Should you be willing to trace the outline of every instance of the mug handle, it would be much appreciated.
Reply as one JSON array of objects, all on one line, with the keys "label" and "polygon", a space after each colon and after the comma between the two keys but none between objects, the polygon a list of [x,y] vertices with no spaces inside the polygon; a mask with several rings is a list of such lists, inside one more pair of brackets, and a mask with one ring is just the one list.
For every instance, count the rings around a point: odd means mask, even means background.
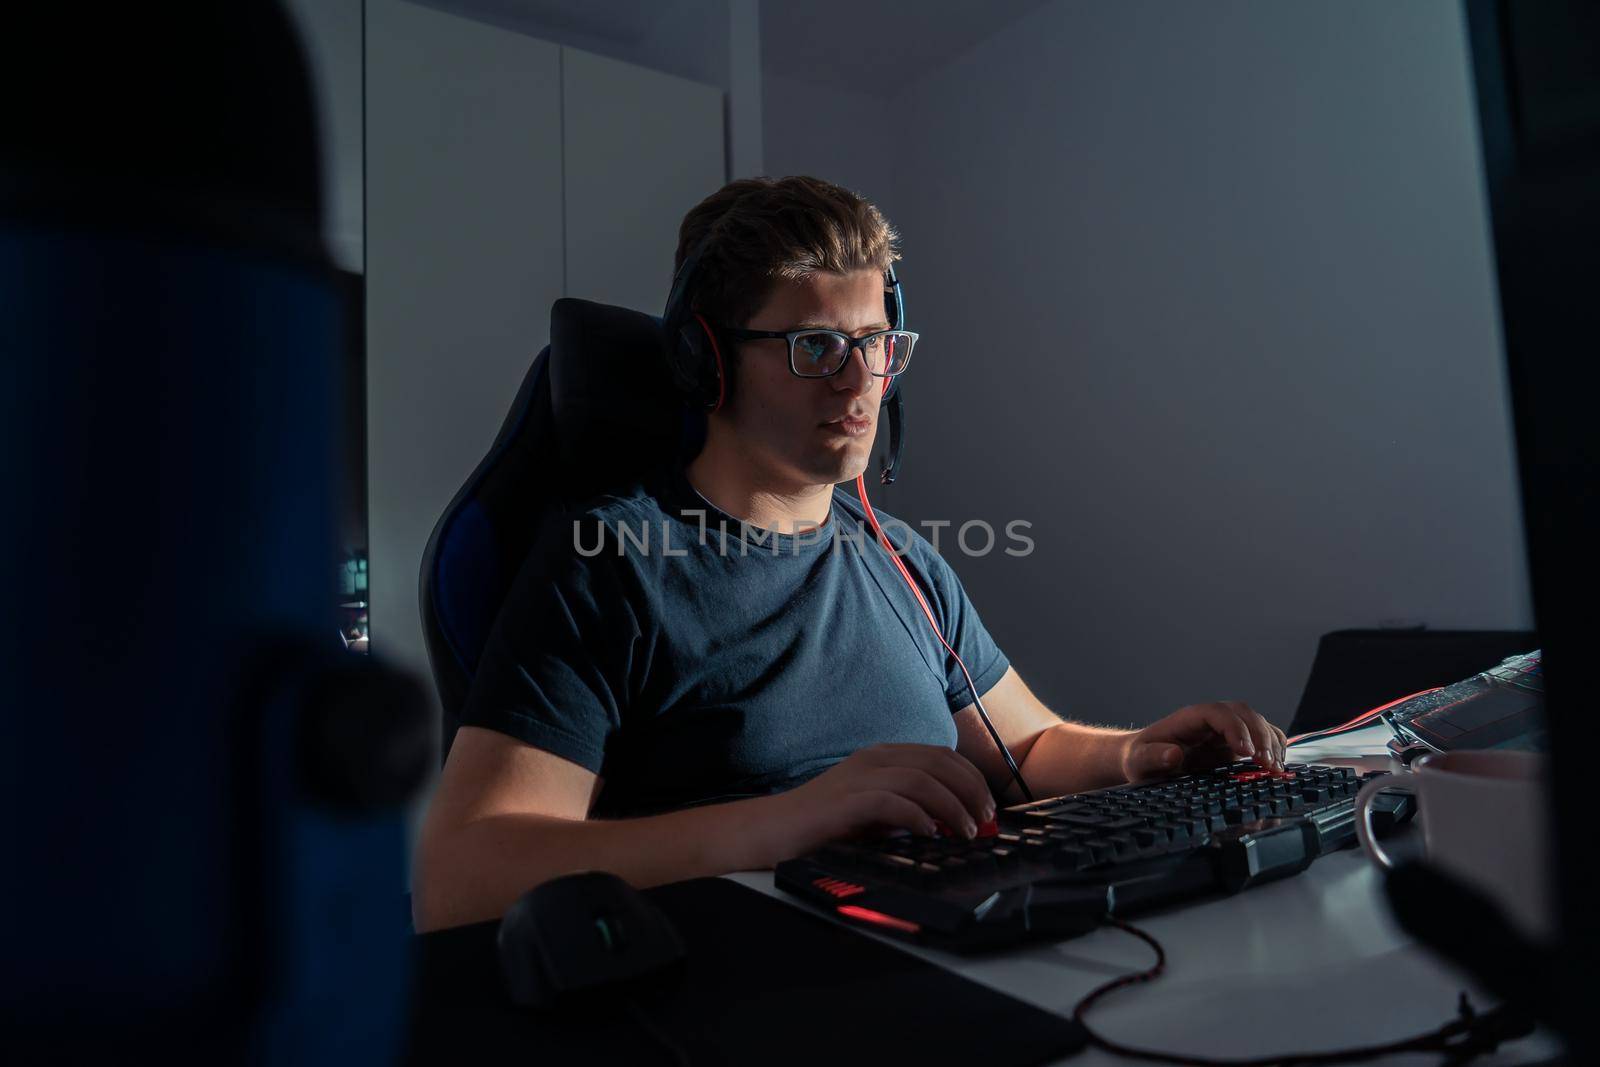
[{"label": "mug handle", "polygon": [[1357,795],[1353,809],[1355,827],[1359,841],[1366,853],[1383,869],[1393,869],[1395,865],[1393,860],[1377,842],[1371,826],[1371,803],[1379,793],[1402,785],[1406,791],[1415,793],[1412,773],[1386,773],[1365,782]]}]

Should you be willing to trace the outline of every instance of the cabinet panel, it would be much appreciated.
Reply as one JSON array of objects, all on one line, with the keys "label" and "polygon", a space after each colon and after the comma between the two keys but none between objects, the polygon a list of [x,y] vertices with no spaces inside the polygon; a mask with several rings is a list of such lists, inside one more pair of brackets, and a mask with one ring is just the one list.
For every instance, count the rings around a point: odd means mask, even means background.
[{"label": "cabinet panel", "polygon": [[549,308],[562,291],[560,58],[557,45],[399,0],[368,0],[366,7],[366,198],[370,585],[372,648],[429,677],[417,600],[420,560],[431,530],[450,498],[488,448],[526,370],[547,338]]},{"label": "cabinet panel", "polygon": [[725,183],[723,94],[720,89],[569,48],[563,48],[563,135],[566,201],[567,294],[660,314],[668,292],[679,223],[687,210]]}]

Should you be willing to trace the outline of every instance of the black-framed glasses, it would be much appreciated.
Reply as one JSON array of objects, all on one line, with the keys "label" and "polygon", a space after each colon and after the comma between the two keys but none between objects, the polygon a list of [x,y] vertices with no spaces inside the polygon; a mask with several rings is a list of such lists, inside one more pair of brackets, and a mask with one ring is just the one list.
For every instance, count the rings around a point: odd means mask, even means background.
[{"label": "black-framed glasses", "polygon": [[868,370],[877,377],[893,377],[903,372],[908,365],[918,334],[910,331],[889,329],[854,337],[838,331],[823,329],[805,329],[789,331],[760,331],[721,326],[720,331],[731,339],[740,342],[767,339],[783,339],[787,341],[791,373],[802,378],[825,378],[839,373],[845,366],[853,349],[861,349]]}]

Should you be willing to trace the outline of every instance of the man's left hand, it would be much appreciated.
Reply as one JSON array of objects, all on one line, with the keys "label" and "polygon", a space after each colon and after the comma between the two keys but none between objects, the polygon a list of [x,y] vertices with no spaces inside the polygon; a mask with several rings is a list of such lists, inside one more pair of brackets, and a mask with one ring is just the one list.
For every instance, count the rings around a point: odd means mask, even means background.
[{"label": "man's left hand", "polygon": [[1125,779],[1134,782],[1176,775],[1214,767],[1240,758],[1253,758],[1258,765],[1269,770],[1281,770],[1286,756],[1286,735],[1249,706],[1239,701],[1203,703],[1184,707],[1128,737],[1122,761]]}]

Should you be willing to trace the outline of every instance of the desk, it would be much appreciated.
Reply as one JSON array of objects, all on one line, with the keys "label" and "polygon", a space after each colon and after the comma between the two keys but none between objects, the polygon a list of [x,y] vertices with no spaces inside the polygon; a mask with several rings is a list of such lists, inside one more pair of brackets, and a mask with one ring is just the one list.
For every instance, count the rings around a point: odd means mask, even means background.
[{"label": "desk", "polygon": [[[1135,921],[1163,944],[1169,957],[1166,973],[1156,982],[1115,992],[1090,1011],[1089,1024],[1108,1038],[1127,1044],[1211,1056],[1256,1056],[1384,1042],[1430,1030],[1455,1018],[1458,992],[1467,988],[1479,1009],[1494,1001],[1409,940],[1391,921],[1376,868],[1358,847],[1320,858],[1301,874],[1229,897],[1193,904]],[[1120,930],[1105,929],[1068,941],[1017,949],[991,959],[974,960],[885,938],[901,948],[1021,1000],[1067,1016],[1080,996],[1110,977],[1150,966],[1150,948]],[[1389,733],[1382,725],[1291,750],[1295,760],[1356,766],[1362,770],[1399,768],[1383,748]],[[1474,1062],[1487,1065],[1528,1064],[1554,1057],[1560,1046],[1541,1032]],[[806,906],[775,888],[769,871],[728,875],[744,885],[799,906]],[[1135,1064],[1092,1048],[1061,1063],[1073,1067]],[[1437,1053],[1385,1058],[1384,1065],[1437,1065]]]}]

